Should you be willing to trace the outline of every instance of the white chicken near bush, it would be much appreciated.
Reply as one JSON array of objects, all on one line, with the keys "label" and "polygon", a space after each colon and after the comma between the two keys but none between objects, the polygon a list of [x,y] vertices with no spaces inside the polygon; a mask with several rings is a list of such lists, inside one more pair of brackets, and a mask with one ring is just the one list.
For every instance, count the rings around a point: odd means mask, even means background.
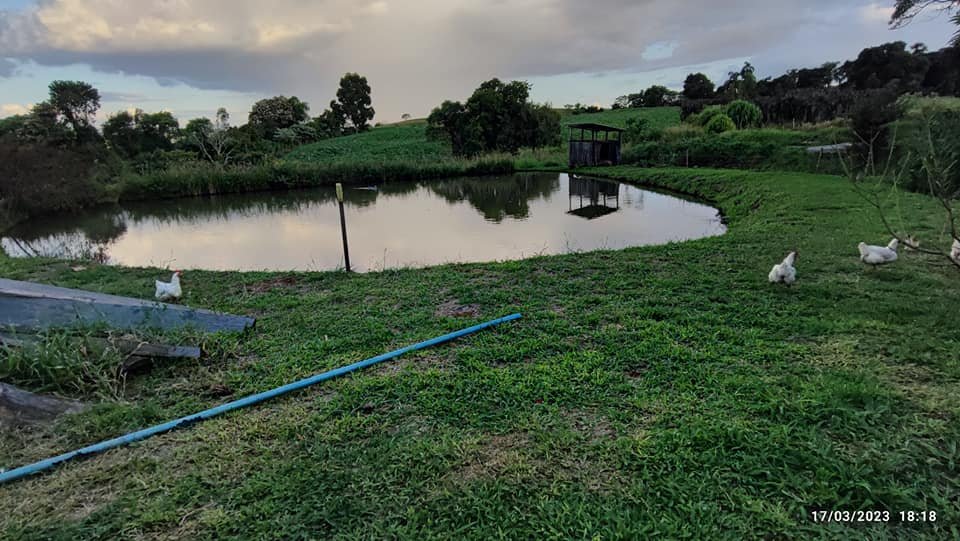
[{"label": "white chicken near bush", "polygon": [[155,282],[156,289],[155,294],[156,299],[162,301],[179,300],[182,295],[182,290],[180,280],[181,271],[178,270],[174,271],[170,282],[164,282],[157,279]]},{"label": "white chicken near bush", "polygon": [[795,265],[797,254],[795,251],[789,253],[782,262],[773,267],[768,276],[770,283],[783,283],[788,285],[793,284],[796,280],[796,270]]},{"label": "white chicken near bush", "polygon": [[874,267],[895,262],[898,258],[897,250],[899,246],[899,239],[894,239],[886,246],[882,246],[868,245],[862,241],[858,246],[861,261]]},{"label": "white chicken near bush", "polygon": [[960,240],[954,239],[952,246],[951,253],[951,259],[958,264],[960,264]]}]

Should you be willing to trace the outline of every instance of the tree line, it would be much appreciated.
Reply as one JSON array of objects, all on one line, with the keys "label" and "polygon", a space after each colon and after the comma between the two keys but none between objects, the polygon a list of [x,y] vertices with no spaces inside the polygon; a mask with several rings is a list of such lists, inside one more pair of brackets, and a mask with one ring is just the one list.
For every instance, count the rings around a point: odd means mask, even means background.
[{"label": "tree line", "polygon": [[274,148],[300,144],[367,130],[375,112],[371,104],[371,90],[366,78],[350,72],[341,78],[336,97],[320,115],[310,119],[308,104],[295,96],[276,96],[254,102],[244,126],[231,126],[229,113],[221,107],[213,119],[204,117],[189,120],[182,129],[177,118],[167,111],[149,113],[139,109],[114,113],[103,123],[101,132],[94,127],[94,119],[101,105],[99,91],[88,83],[80,81],[55,81],[49,85],[48,99],[35,105],[29,113],[0,120],[0,140],[5,144],[40,144],[81,147],[101,145],[123,159],[141,164],[164,159],[163,153],[181,152],[188,156],[222,165],[257,161]]},{"label": "tree line", "polygon": [[668,105],[681,105],[683,118],[698,113],[708,106],[725,104],[738,100],[750,100],[760,107],[767,122],[776,123],[805,122],[819,122],[849,115],[858,104],[874,100],[879,96],[899,96],[905,94],[960,96],[960,47],[953,45],[932,52],[920,42],[908,47],[905,42],[896,41],[863,49],[856,58],[842,63],[828,62],[816,67],[791,69],[779,76],[758,79],[755,67],[747,61],[740,70],[728,73],[727,79],[718,86],[704,73],[691,73],[685,78],[682,91],[673,91],[661,85],[655,85],[641,92],[618,97],[612,107],[656,107]]},{"label": "tree line", "polygon": [[228,112],[221,107],[213,118],[194,118],[182,126],[171,112],[122,111],[108,117],[98,131],[94,120],[101,106],[101,95],[95,87],[83,81],[54,81],[49,85],[47,98],[33,106],[28,114],[0,119],[0,226],[33,214],[79,208],[109,197],[110,185],[128,173],[145,173],[165,170],[173,164],[210,163],[220,168],[236,165],[258,165],[295,145],[367,130],[374,115],[370,87],[366,78],[354,73],[347,73],[342,77],[336,97],[320,115],[310,118],[308,104],[294,96],[279,96],[263,99],[253,104],[244,126],[233,126]]}]

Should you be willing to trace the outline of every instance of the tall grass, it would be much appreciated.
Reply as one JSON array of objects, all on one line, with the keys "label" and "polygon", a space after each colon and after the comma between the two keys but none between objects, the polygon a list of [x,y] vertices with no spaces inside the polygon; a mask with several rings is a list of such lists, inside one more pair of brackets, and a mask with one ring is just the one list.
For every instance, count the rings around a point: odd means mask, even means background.
[{"label": "tall grass", "polygon": [[114,399],[122,396],[122,382],[117,376],[117,371],[123,360],[121,353],[107,342],[94,340],[91,335],[78,335],[51,331],[38,336],[21,347],[0,346],[0,379],[40,392],[52,392],[77,397],[95,396],[102,399]]},{"label": "tall grass", "polygon": [[280,160],[257,166],[229,168],[220,168],[203,163],[197,163],[175,166],[165,171],[143,175],[131,175],[123,179],[120,199],[127,200],[182,197],[253,191],[261,191],[322,186],[339,182],[348,184],[375,183],[390,180],[413,180],[461,176],[513,173],[514,165],[511,156],[491,155],[476,159],[462,159],[448,158],[430,162],[417,160],[396,160],[384,161],[340,159],[322,162]]}]

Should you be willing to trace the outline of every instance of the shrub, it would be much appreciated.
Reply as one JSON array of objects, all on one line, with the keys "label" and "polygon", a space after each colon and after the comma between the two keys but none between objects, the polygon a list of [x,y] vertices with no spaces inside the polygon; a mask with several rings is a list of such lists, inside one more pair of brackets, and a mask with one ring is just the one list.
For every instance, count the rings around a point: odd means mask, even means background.
[{"label": "shrub", "polygon": [[733,121],[737,129],[743,129],[759,127],[762,121],[762,112],[758,106],[748,101],[742,100],[737,100],[732,102],[725,107],[725,112]]},{"label": "shrub", "polygon": [[670,126],[663,130],[663,135],[662,139],[668,142],[674,142],[692,139],[702,136],[704,132],[703,128],[697,125],[686,124],[675,126]]},{"label": "shrub", "polygon": [[725,114],[721,113],[712,117],[710,121],[706,124],[705,129],[706,132],[712,134],[718,134],[730,131],[735,130],[736,126],[733,120]]},{"label": "shrub", "polygon": [[90,145],[71,147],[51,146],[38,143],[25,143],[16,141],[8,137],[0,141],[0,198],[14,214],[21,217],[58,211],[78,210],[84,206],[98,202],[104,195],[104,186],[96,180],[97,175],[108,161],[101,148]]},{"label": "shrub", "polygon": [[694,125],[704,127],[715,117],[723,113],[723,109],[718,106],[711,106],[704,109],[700,112],[689,117],[688,118],[688,122]]}]

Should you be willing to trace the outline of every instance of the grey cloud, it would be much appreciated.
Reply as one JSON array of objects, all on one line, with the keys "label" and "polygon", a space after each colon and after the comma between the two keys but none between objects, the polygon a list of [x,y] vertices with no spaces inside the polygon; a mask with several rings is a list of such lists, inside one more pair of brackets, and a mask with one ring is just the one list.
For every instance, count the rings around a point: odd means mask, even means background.
[{"label": "grey cloud", "polygon": [[0,78],[10,77],[16,73],[18,67],[17,63],[10,59],[4,58],[0,58]]},{"label": "grey cloud", "polygon": [[[425,110],[442,99],[462,97],[480,81],[493,76],[512,78],[581,73],[602,77],[605,72],[646,72],[670,67],[703,65],[747,56],[768,61],[772,65],[758,65],[763,73],[808,62],[844,58],[848,51],[892,37],[881,23],[874,23],[867,43],[864,23],[856,20],[858,11],[872,0],[685,0],[528,0],[523,2],[451,0],[387,0],[387,13],[374,16],[363,1],[335,0],[308,3],[301,0],[181,0],[177,2],[128,1],[105,10],[103,0],[71,0],[70,5],[90,7],[92,21],[78,21],[72,39],[54,31],[61,0],[44,0],[45,17],[38,11],[0,12],[0,56],[55,66],[84,62],[101,71],[151,76],[161,84],[184,83],[200,89],[220,89],[259,93],[296,93],[309,99],[318,111],[331,97],[340,74],[357,70],[370,78],[379,112]],[[670,57],[644,60],[642,51],[657,41],[677,44]],[[1,61],[0,75],[10,72],[10,61]]]}]

